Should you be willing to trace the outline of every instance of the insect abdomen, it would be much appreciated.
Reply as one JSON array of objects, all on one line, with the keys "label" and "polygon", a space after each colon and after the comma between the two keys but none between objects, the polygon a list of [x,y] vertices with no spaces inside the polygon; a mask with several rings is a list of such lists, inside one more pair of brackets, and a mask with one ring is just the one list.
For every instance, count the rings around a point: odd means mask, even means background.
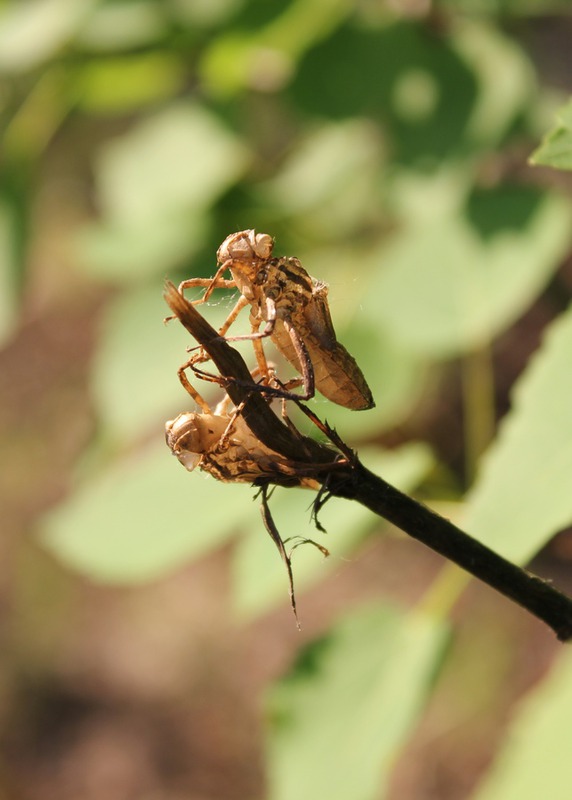
[{"label": "insect abdomen", "polygon": [[[312,336],[307,335],[303,337],[313,365],[316,389],[329,400],[351,410],[367,410],[375,405],[371,391],[356,361],[338,341],[332,342],[327,350],[321,343],[315,343]],[[294,348],[281,320],[277,320],[272,339],[281,354],[300,372],[301,368]]]}]

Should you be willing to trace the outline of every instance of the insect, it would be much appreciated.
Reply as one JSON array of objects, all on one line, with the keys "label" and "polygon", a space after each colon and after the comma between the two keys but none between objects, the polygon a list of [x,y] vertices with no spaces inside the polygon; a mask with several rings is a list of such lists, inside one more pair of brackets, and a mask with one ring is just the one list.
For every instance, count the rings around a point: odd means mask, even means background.
[{"label": "insect", "polygon": [[240,407],[229,413],[226,407],[229,401],[228,396],[212,411],[180,413],[174,420],[167,421],[165,431],[167,443],[172,452],[189,472],[198,467],[222,482],[240,482],[258,485],[276,484],[286,486],[301,486],[318,490],[320,484],[312,475],[312,467],[306,463],[294,461],[269,448],[256,438],[241,415]]},{"label": "insect", "polygon": [[265,527],[275,544],[286,567],[288,578],[291,605],[299,628],[291,558],[294,549],[304,543],[311,543],[327,557],[330,551],[313,540],[302,537],[294,537],[294,543],[289,553],[285,546],[290,540],[283,540],[272,517],[268,503],[269,485],[298,486],[319,490],[320,484],[312,475],[312,468],[307,464],[294,462],[269,448],[259,441],[246,424],[239,406],[229,413],[228,408],[231,399],[227,395],[218,405],[213,412],[209,411],[180,413],[174,420],[167,421],[165,429],[167,445],[187,470],[192,471],[197,467],[208,472],[217,479],[224,482],[245,482],[260,486],[262,500],[261,511]]},{"label": "insect", "polygon": [[[250,319],[252,330],[250,334],[228,337],[229,342],[248,338],[253,341],[258,365],[262,375],[269,375],[261,340],[269,336],[280,352],[301,373],[301,378],[290,382],[286,387],[290,389],[303,383],[303,392],[294,394],[274,389],[275,395],[306,400],[313,397],[316,389],[329,400],[353,410],[364,410],[375,406],[371,391],[356,361],[336,338],[327,300],[327,285],[312,278],[297,259],[292,257],[272,258],[274,241],[268,234],[258,233],[251,229],[232,234],[225,239],[217,252],[218,270],[212,279],[193,278],[180,282],[179,293],[190,287],[207,287],[203,297],[194,301],[194,305],[206,302],[215,288],[237,288],[242,295],[219,331],[221,336],[225,334],[243,308],[250,304],[251,308]],[[232,275],[231,280],[221,277],[228,269]]]}]

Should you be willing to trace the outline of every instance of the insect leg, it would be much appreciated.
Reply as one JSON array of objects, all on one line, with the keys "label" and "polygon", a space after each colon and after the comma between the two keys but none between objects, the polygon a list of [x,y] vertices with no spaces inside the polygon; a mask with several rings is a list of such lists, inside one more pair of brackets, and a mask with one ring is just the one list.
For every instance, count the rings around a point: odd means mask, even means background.
[{"label": "insect leg", "polygon": [[[252,323],[252,333],[243,336],[227,337],[226,341],[234,341],[242,339],[249,339],[253,338],[253,344],[258,367],[259,374],[264,377],[265,382],[269,382],[271,372],[259,337],[254,339],[253,334],[258,335],[258,329],[260,325],[260,321],[256,321]],[[242,309],[249,304],[249,301],[242,295],[219,330],[219,333],[222,337],[234,322]]]},{"label": "insect leg", "polygon": [[[252,330],[250,334],[246,334],[230,337],[226,337],[226,341],[237,341],[252,340],[259,371],[267,384],[270,380],[270,371],[266,357],[262,345],[261,339],[270,336],[273,332],[276,320],[276,310],[274,301],[267,299],[268,318],[264,330],[259,333],[259,329],[262,319],[251,319]],[[236,318],[241,309],[246,306],[249,302],[244,296],[242,296],[219,331],[222,336],[225,333]]]},{"label": "insect leg", "polygon": [[262,320],[253,323],[253,331],[249,334],[244,334],[231,337],[226,337],[226,341],[239,341],[252,340],[254,341],[271,336],[274,331],[276,320],[276,307],[274,301],[270,298],[266,298],[267,315],[265,328],[261,333],[258,329]]},{"label": "insect leg", "polygon": [[275,544],[286,567],[289,584],[289,591],[292,610],[296,619],[298,630],[301,627],[298,619],[294,589],[293,575],[291,561],[290,557],[286,551],[283,541],[271,515],[268,503],[268,486],[263,486],[260,493],[262,502],[261,507],[262,518],[266,529]]},{"label": "insect leg", "polygon": [[[270,383],[272,371],[268,364],[261,339],[262,338],[254,338],[252,341],[259,372],[263,377],[264,383]],[[258,331],[260,324],[260,320],[255,320],[252,324],[252,332],[256,334]]]},{"label": "insect leg", "polygon": [[307,347],[298,334],[295,328],[288,319],[284,319],[284,326],[289,335],[297,356],[301,369],[304,387],[304,393],[299,395],[292,394],[292,399],[305,400],[311,399],[315,393],[315,381],[314,370]]},{"label": "insect leg", "polygon": [[[217,270],[215,277],[211,279],[201,278],[195,278],[187,279],[181,282],[178,287],[178,292],[183,295],[186,288],[197,287],[206,287],[205,294],[200,298],[189,302],[193,305],[198,305],[207,301],[214,288],[237,288],[233,280],[227,280],[217,277],[221,270]],[[175,314],[164,318],[164,324],[175,318]]]},{"label": "insect leg", "polygon": [[178,288],[179,294],[184,294],[185,289],[193,287],[207,287],[203,296],[197,300],[191,301],[192,305],[198,305],[207,301],[215,288],[236,288],[236,282],[232,279],[223,279],[222,276],[229,266],[227,261],[218,268],[216,274],[211,278],[192,278],[184,280],[179,284]]},{"label": "insect leg", "polygon": [[217,445],[217,451],[223,451],[229,446],[229,437],[235,428],[237,419],[240,415],[244,407],[245,403],[244,402],[237,406],[229,417],[229,421]]},{"label": "insect leg", "polygon": [[[307,347],[289,320],[285,318],[283,322],[286,330],[289,335],[301,367],[304,390],[304,394],[296,394],[279,389],[272,389],[271,393],[278,397],[289,399],[307,400],[312,398],[315,393],[315,379],[313,365]],[[253,323],[253,333],[231,337],[227,337],[227,341],[252,340],[259,365],[262,370],[266,360],[259,340],[272,335],[276,322],[276,307],[273,298],[266,298],[267,318],[264,330],[259,333],[258,328],[260,324]],[[257,342],[260,343],[260,350],[257,349]],[[262,363],[260,359],[265,359]]]},{"label": "insect leg", "polygon": [[219,330],[219,334],[223,336],[237,318],[240,312],[249,302],[242,294],[238,301]]},{"label": "insect leg", "polygon": [[199,405],[204,413],[210,414],[211,410],[209,406],[200,394],[192,385],[188,379],[186,373],[186,369],[190,367],[196,372],[196,367],[194,366],[196,359],[196,354],[180,367],[177,372],[180,382],[185,389],[191,396],[195,402]]}]

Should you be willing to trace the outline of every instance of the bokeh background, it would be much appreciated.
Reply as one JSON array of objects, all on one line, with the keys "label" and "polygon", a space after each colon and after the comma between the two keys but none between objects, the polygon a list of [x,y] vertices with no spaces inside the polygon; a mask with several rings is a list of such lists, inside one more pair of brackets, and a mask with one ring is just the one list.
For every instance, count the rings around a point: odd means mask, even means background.
[{"label": "bokeh background", "polygon": [[[364,369],[378,405],[370,412],[349,412],[318,397],[312,403],[361,454],[366,464],[505,554],[572,591],[571,376],[572,184],[566,173],[527,164],[572,89],[572,17],[569,1],[537,0],[29,0],[0,3],[0,465],[0,795],[10,800],[220,800],[380,800],[524,800],[542,795],[568,800],[571,778],[572,663],[549,629],[356,505],[333,499],[322,512],[331,558],[299,547],[293,559],[302,631],[297,631],[289,608],[285,573],[248,487],[224,485],[184,471],[163,444],[164,421],[193,406],[175,376],[190,340],[176,322],[164,327],[163,280],[214,274],[216,248],[233,231],[251,227],[275,236],[277,254],[298,256],[311,274],[328,282],[336,332]],[[310,492],[277,490],[271,504],[282,535],[320,536],[309,525]],[[203,311],[215,326],[233,305],[232,297],[221,291]]]}]

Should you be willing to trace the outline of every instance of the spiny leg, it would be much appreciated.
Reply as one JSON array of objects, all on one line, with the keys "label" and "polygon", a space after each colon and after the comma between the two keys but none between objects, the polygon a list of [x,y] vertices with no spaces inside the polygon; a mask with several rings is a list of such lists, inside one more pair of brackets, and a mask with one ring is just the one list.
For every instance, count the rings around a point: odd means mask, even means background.
[{"label": "spiny leg", "polygon": [[242,294],[241,296],[232,310],[219,330],[219,335],[224,336],[226,332],[234,322],[238,316],[241,310],[249,304],[249,302]]},{"label": "spiny leg", "polygon": [[[270,368],[266,356],[261,339],[259,338],[253,340],[253,347],[258,367],[258,369],[263,377],[264,382],[268,384],[270,383],[273,372]],[[257,327],[253,326],[253,330],[257,331],[260,322]]]},{"label": "spiny leg", "polygon": [[303,403],[296,399],[296,403],[300,409],[326,437],[338,448],[345,458],[346,462],[351,465],[355,463],[356,459],[356,453],[341,439],[336,430],[331,427],[328,423],[323,421],[309,408]]},{"label": "spiny leg", "polygon": [[229,437],[234,430],[236,421],[245,406],[245,401],[237,406],[229,417],[229,421],[216,447],[216,451],[219,452],[226,450],[229,444]]},{"label": "spiny leg", "polygon": [[[250,334],[242,335],[231,337],[226,337],[226,341],[248,340],[252,340],[259,372],[267,384],[270,380],[270,369],[264,351],[262,343],[260,339],[271,334],[267,333],[259,335],[258,330],[262,320],[251,320],[252,329]],[[249,304],[249,301],[242,295],[219,330],[219,335],[224,336],[238,316],[241,310]]]},{"label": "spiny leg", "polygon": [[208,404],[200,394],[192,385],[188,379],[186,373],[186,369],[190,367],[195,369],[193,359],[191,359],[180,367],[177,372],[181,384],[194,400],[201,408],[204,413],[211,413],[210,407]]},{"label": "spiny leg", "polygon": [[193,305],[198,305],[207,302],[207,301],[215,288],[237,288],[234,279],[223,279],[222,276],[229,267],[229,262],[224,262],[217,270],[215,274],[212,278],[192,278],[184,280],[179,284],[178,288],[179,294],[184,294],[184,289],[195,287],[205,287],[206,290],[203,296],[197,300],[191,301]]},{"label": "spiny leg", "polygon": [[304,388],[304,393],[299,395],[293,395],[293,399],[304,400],[311,399],[315,393],[315,379],[313,365],[307,347],[297,332],[295,328],[288,319],[284,319],[284,326],[289,335],[297,356],[301,369]]},{"label": "spiny leg", "polygon": [[264,330],[260,332],[259,329],[262,319],[252,322],[252,329],[251,333],[238,335],[231,337],[226,337],[226,341],[243,341],[252,340],[254,341],[271,336],[274,331],[277,315],[275,301],[271,298],[266,298],[266,324]]},{"label": "spiny leg", "polygon": [[223,387],[227,384],[222,377],[212,375],[199,369],[196,364],[205,360],[202,350],[193,355],[189,360],[179,367],[177,372],[180,382],[186,390],[205,413],[212,413],[209,405],[190,382],[186,374],[187,369],[192,369],[194,374],[206,381],[214,382]]},{"label": "spiny leg", "polygon": [[[315,382],[314,371],[310,356],[305,344],[288,320],[284,319],[284,325],[290,337],[301,367],[303,384],[305,390],[303,394],[292,393],[283,388],[274,387],[266,384],[260,385],[253,385],[253,389],[278,398],[297,400],[309,400],[315,395]],[[259,364],[259,368],[269,375],[268,365],[260,342],[260,358],[257,349],[257,342],[273,333],[276,321],[276,308],[274,302],[271,298],[267,298],[267,320],[265,328],[262,332],[257,331],[261,322],[253,321],[253,331],[249,334],[239,335],[232,337],[227,337],[226,341],[252,340]],[[237,381],[235,382],[239,385],[245,385]]]},{"label": "spiny leg", "polygon": [[284,544],[277,528],[271,515],[268,503],[268,486],[263,486],[260,492],[262,502],[261,507],[262,518],[266,529],[275,544],[286,567],[288,576],[291,607],[295,617],[298,629],[301,628],[297,613],[295,596],[293,575],[290,557],[286,551]]}]

